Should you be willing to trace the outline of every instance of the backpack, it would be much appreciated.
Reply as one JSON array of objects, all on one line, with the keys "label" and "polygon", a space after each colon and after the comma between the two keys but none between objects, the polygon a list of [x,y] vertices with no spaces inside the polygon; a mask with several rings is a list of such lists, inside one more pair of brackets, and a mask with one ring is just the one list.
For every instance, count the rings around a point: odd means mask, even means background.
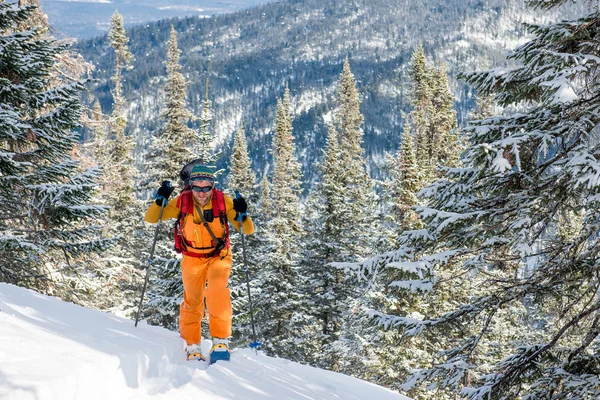
[{"label": "backpack", "polygon": [[179,215],[175,223],[174,228],[175,252],[198,258],[208,258],[218,256],[223,248],[230,248],[229,229],[226,212],[224,194],[221,190],[213,189],[212,202],[213,207],[212,212],[214,216],[218,216],[221,224],[224,228],[224,236],[218,240],[213,251],[203,254],[196,253],[187,251],[188,248],[195,248],[183,236],[181,224],[187,214],[193,214],[194,201],[189,181],[189,176],[194,166],[198,164],[202,164],[202,160],[198,159],[184,166],[180,173],[180,177],[184,184],[184,188],[177,199],[177,207],[180,211]]}]

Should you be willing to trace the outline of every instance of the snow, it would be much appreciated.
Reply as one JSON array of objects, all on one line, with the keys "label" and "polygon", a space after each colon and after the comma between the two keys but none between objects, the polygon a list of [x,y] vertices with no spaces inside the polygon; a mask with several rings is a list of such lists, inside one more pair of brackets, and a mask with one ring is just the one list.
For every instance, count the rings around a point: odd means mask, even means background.
[{"label": "snow", "polygon": [[504,158],[502,150],[498,150],[496,156],[492,161],[492,170],[496,172],[502,173],[506,171],[511,169],[511,166],[507,159]]},{"label": "snow", "polygon": [[203,12],[206,10],[205,9],[193,6],[188,6],[182,5],[176,6],[178,5],[171,5],[169,6],[165,6],[157,7],[158,9],[163,10],[175,10],[191,12]]},{"label": "snow", "polygon": [[[373,384],[343,375],[302,365],[282,359],[272,358],[248,349],[233,349],[231,362],[219,362],[209,367],[204,362],[188,362],[184,360],[183,344],[177,333],[141,323],[135,328],[133,321],[110,314],[88,309],[9,284],[0,283],[0,398],[9,400],[130,399],[266,399],[347,399],[410,400],[404,396]],[[207,354],[211,342],[205,339],[202,344],[203,353]]]},{"label": "snow", "polygon": [[571,86],[567,83],[560,85],[554,95],[554,103],[567,103],[575,101],[579,99],[579,98]]}]

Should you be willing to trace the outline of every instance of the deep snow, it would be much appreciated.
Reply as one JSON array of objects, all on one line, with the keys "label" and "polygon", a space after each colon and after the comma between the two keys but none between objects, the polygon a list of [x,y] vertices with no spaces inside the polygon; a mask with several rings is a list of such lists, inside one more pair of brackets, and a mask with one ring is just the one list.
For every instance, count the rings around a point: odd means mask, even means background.
[{"label": "deep snow", "polygon": [[[0,282],[0,399],[20,400],[119,399],[268,399],[407,400],[408,398],[379,386],[340,374],[309,367],[282,359],[273,358],[249,349],[233,350],[231,362],[218,362],[208,368],[205,362],[185,362],[182,342],[177,333],[141,322],[136,329],[132,320],[78,306],[25,289]],[[208,353],[210,342],[205,340],[202,346],[204,354]]]}]

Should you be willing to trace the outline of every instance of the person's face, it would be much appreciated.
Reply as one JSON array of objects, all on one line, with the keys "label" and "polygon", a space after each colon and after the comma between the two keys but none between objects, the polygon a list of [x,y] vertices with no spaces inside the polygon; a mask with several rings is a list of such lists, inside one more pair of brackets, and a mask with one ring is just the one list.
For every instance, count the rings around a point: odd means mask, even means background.
[{"label": "person's face", "polygon": [[213,184],[210,182],[205,180],[196,181],[191,183],[192,193],[197,202],[204,205],[208,202],[212,195]]}]

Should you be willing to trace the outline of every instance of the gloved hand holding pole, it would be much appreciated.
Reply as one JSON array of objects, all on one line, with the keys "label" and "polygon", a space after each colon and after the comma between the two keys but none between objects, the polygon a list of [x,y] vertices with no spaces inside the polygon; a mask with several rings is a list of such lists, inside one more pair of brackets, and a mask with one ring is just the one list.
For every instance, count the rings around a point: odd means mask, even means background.
[{"label": "gloved hand holding pole", "polygon": [[253,338],[252,337],[253,342],[249,346],[254,349],[257,354],[257,348],[261,346],[261,343],[256,341],[255,325],[253,315],[253,306],[251,298],[251,295],[249,274],[247,266],[246,250],[245,245],[245,237],[243,229],[243,224],[244,218],[247,214],[246,209],[246,202],[237,190],[235,191],[236,199],[238,204],[243,204],[243,211],[238,211],[238,220],[240,224],[240,232],[242,240],[242,249],[244,269],[246,277],[247,289],[248,294]]}]

